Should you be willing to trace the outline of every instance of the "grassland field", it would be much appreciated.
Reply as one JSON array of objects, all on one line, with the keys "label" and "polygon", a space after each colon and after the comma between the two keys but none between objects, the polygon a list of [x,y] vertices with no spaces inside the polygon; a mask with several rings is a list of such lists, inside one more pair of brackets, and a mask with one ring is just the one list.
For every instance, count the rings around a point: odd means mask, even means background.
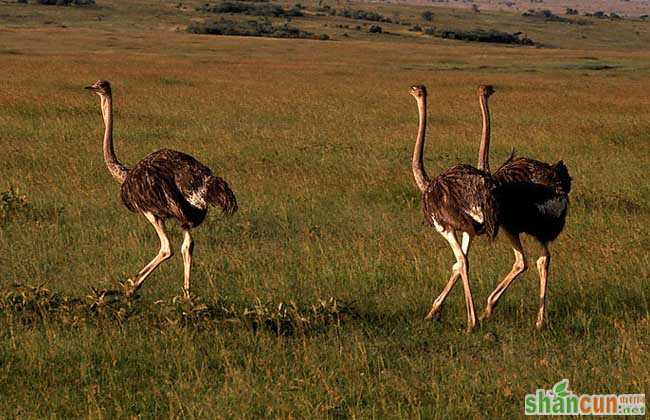
[{"label": "grassland field", "polygon": [[[407,24],[381,24],[388,33],[368,34],[366,22],[316,14],[317,3],[303,2],[308,14],[288,24],[331,37],[329,41],[191,35],[183,29],[191,22],[209,18],[194,9],[203,2],[97,0],[94,7],[62,7],[0,2],[0,193],[6,190],[0,232],[0,418],[522,418],[524,395],[567,378],[576,393],[648,393],[650,380],[650,182],[650,22],[594,20],[586,26],[534,21],[513,13],[434,8],[433,26],[522,31],[542,47],[517,47],[446,40],[408,31],[427,7],[333,2],[331,7],[374,10]],[[417,108],[407,89],[418,82],[427,85],[430,99],[426,167],[434,175],[459,162],[475,163],[481,127],[476,85],[494,84],[492,167],[504,160],[513,146],[519,154],[551,162],[563,158],[574,179],[566,230],[553,245],[545,329],[533,329],[539,285],[533,264],[504,295],[494,315],[477,333],[467,334],[462,287],[453,289],[439,321],[425,322],[423,317],[448,278],[454,257],[445,241],[423,222],[420,198],[409,167],[417,129]],[[190,153],[226,179],[237,195],[241,210],[226,220],[215,210],[194,234],[196,244],[193,277],[194,304],[178,303],[183,273],[180,228],[168,223],[177,254],[147,280],[136,301],[92,304],[99,290],[119,289],[119,283],[134,275],[159,250],[156,235],[144,218],[127,211],[119,200],[119,188],[104,166],[101,151],[103,129],[98,100],[82,88],[102,77],[114,84],[116,153],[128,166],[163,146]],[[512,264],[512,251],[501,236],[493,243],[481,238],[472,247],[470,279],[478,311]],[[322,317],[313,308],[333,298],[346,310],[327,309]],[[286,330],[264,328],[265,317],[289,321]],[[42,286],[41,292],[16,292],[15,284]],[[204,308],[231,308],[231,316],[214,316]],[[531,264],[537,252],[533,241],[524,241]],[[65,312],[71,305],[83,312]]]}]

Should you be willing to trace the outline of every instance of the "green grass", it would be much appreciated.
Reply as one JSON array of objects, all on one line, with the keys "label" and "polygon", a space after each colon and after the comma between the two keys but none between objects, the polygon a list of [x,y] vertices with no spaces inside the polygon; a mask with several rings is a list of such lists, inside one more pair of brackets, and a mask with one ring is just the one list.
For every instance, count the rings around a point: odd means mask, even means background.
[{"label": "green grass", "polygon": [[[46,310],[0,309],[0,417],[347,417],[484,418],[521,416],[525,394],[568,377],[571,389],[580,393],[645,392],[650,381],[649,339],[650,189],[646,181],[650,137],[648,32],[636,22],[594,22],[594,38],[583,39],[561,24],[545,24],[542,31],[515,15],[434,10],[451,27],[523,30],[534,40],[561,48],[518,48],[450,41],[412,35],[358,34],[340,38],[339,18],[315,17],[290,22],[304,30],[332,35],[335,41],[196,36],[175,30],[198,16],[190,2],[183,11],[175,3],[141,1],[128,8],[112,1],[91,9],[3,5],[0,81],[0,193],[14,187],[26,199],[0,215],[0,289],[8,291],[13,283],[40,285],[78,302],[79,320]],[[418,82],[428,85],[431,100],[426,165],[432,175],[460,162],[475,163],[480,133],[480,113],[474,90],[479,83],[494,83],[492,167],[503,161],[513,146],[521,154],[548,161],[565,160],[575,181],[566,230],[553,245],[545,330],[534,331],[538,286],[534,268],[517,280],[479,332],[466,335],[462,289],[456,286],[438,323],[422,319],[449,275],[453,255],[442,238],[424,224],[409,162],[417,127],[417,110],[407,88]],[[100,158],[102,129],[98,100],[82,88],[100,77],[114,83],[117,154],[127,165],[164,146],[191,153],[226,179],[237,194],[241,211],[225,220],[215,210],[196,232],[193,291],[202,303],[234,308],[236,316],[210,315],[189,323],[173,300],[183,284],[180,251],[148,279],[127,317],[87,316],[91,288],[108,289],[136,273],[157,251],[157,236],[146,221],[121,206],[118,190]],[[332,297],[351,308],[338,322],[323,322],[285,334],[252,326],[241,313],[260,304],[272,316],[279,302],[293,302],[299,314]],[[471,281],[478,311],[513,261],[506,240],[480,240],[471,248]],[[418,17],[424,8],[358,4],[358,8]],[[179,229],[172,225],[173,246],[180,249]],[[533,241],[526,241],[531,264],[536,255]],[[636,30],[639,40],[621,41]],[[42,23],[54,19],[68,28]]]}]

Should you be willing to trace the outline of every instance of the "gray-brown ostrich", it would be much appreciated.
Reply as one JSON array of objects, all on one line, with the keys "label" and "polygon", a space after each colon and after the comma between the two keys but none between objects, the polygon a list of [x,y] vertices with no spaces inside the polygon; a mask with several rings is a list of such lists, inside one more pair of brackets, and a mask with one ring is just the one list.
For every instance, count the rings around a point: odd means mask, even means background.
[{"label": "gray-brown ostrich", "polygon": [[[490,317],[499,299],[517,276],[524,272],[527,267],[524,252],[520,238],[521,233],[528,233],[541,245],[542,251],[541,255],[537,260],[537,267],[540,281],[539,308],[535,325],[539,329],[544,323],[546,289],[550,259],[549,243],[556,239],[563,229],[569,204],[569,194],[571,187],[571,178],[565,165],[561,160],[552,165],[525,157],[515,157],[514,151],[503,165],[491,175],[496,185],[495,195],[499,208],[499,223],[512,245],[515,257],[515,261],[511,270],[488,297],[486,306],[481,316],[481,320]],[[483,85],[477,90],[483,117],[483,132],[479,155],[479,167],[489,171],[490,119],[488,98],[494,91],[493,86]]]},{"label": "gray-brown ostrich", "polygon": [[173,255],[165,228],[165,219],[176,218],[182,226],[184,240],[181,248],[184,264],[184,294],[189,298],[191,264],[194,245],[189,229],[199,226],[205,218],[208,205],[220,206],[228,216],[237,210],[237,202],[234,194],[224,180],[212,174],[211,170],[191,156],[174,150],[164,149],[151,153],[131,168],[124,166],[116,157],[113,146],[113,112],[111,86],[108,81],[99,80],[92,85],[85,87],[99,95],[105,128],[103,143],[104,159],[110,173],[121,185],[121,198],[125,206],[131,211],[143,214],[154,227],[160,239],[160,251],[133,279],[128,279],[132,287],[131,292],[135,292],[152,272],[163,262]]},{"label": "gray-brown ostrich", "polygon": [[[498,230],[497,208],[493,195],[493,183],[489,175],[469,165],[457,165],[438,175],[435,179],[431,180],[425,171],[423,159],[423,151],[425,139],[427,112],[427,92],[425,86],[412,86],[409,93],[416,99],[419,111],[419,127],[412,160],[412,168],[416,184],[422,193],[425,218],[448,242],[451,247],[456,259],[451,276],[442,292],[435,300],[425,319],[430,319],[440,311],[441,307],[460,275],[462,279],[465,296],[468,324],[468,330],[474,329],[478,324],[475,313],[468,275],[469,271],[468,253],[470,242],[474,236],[484,234],[494,238]],[[462,234],[462,245],[458,240]]]}]

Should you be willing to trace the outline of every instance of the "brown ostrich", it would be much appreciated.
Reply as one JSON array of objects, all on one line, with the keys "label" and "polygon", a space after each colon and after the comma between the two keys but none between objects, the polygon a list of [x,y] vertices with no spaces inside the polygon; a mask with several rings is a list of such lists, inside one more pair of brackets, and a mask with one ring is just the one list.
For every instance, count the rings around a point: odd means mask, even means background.
[{"label": "brown ostrich", "polygon": [[[423,151],[425,139],[427,111],[427,92],[425,86],[412,86],[409,93],[416,99],[419,111],[419,127],[412,160],[412,168],[416,184],[422,193],[425,218],[448,242],[451,247],[456,259],[450,278],[440,295],[435,300],[425,319],[431,319],[439,312],[446,298],[459,277],[461,276],[464,289],[468,322],[467,329],[472,331],[478,324],[475,313],[468,275],[469,271],[468,251],[472,237],[485,233],[494,239],[498,230],[497,208],[493,194],[494,185],[488,174],[469,165],[462,164],[454,166],[431,180],[425,171],[423,159]],[[462,245],[458,240],[462,235]]]},{"label": "brown ostrich", "polygon": [[116,157],[113,146],[113,112],[111,86],[108,81],[100,80],[85,88],[96,93],[100,98],[101,107],[105,128],[103,143],[104,159],[110,173],[121,185],[121,198],[125,206],[131,211],[142,214],[153,225],[160,240],[160,249],[157,255],[129,282],[132,288],[131,293],[135,292],[158,266],[173,255],[165,228],[165,219],[174,218],[180,222],[184,239],[181,249],[184,263],[184,279],[183,288],[185,296],[189,297],[191,264],[194,244],[189,230],[202,224],[207,212],[208,205],[219,206],[228,216],[237,210],[237,202],[234,194],[224,180],[214,175],[210,169],[191,156],[174,150],[162,149],[151,153],[131,168],[124,166]]},{"label": "brown ostrich", "polygon": [[[525,157],[515,157],[514,151],[503,165],[491,175],[496,185],[495,195],[499,208],[499,223],[512,245],[515,257],[515,261],[511,270],[488,297],[485,309],[481,315],[481,320],[491,316],[495,306],[500,298],[513,281],[528,268],[520,238],[521,233],[528,233],[541,245],[542,251],[536,263],[540,281],[539,308],[535,325],[539,329],[544,323],[546,289],[550,259],[549,245],[563,230],[568,209],[571,180],[567,167],[561,160],[552,165]],[[479,153],[479,167],[489,172],[490,119],[488,99],[494,90],[491,86],[481,85],[477,91],[483,116],[483,133]]]}]

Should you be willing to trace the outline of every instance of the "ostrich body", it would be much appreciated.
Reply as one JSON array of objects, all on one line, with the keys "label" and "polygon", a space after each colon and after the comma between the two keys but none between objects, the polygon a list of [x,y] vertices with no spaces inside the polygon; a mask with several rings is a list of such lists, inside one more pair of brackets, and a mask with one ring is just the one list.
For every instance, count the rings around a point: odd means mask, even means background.
[{"label": "ostrich body", "polygon": [[[563,231],[569,204],[568,194],[571,188],[571,178],[564,163],[560,161],[552,165],[525,157],[515,157],[514,151],[505,163],[491,175],[496,185],[495,195],[499,208],[499,223],[512,245],[515,257],[515,261],[511,270],[488,297],[486,308],[482,314],[481,319],[490,317],[496,304],[505,291],[516,278],[527,269],[526,261],[520,237],[523,232],[531,235],[541,246],[542,252],[536,263],[540,281],[539,308],[535,325],[539,329],[544,323],[546,287],[550,260],[549,244]],[[494,91],[491,86],[480,86],[477,92],[483,116],[483,132],[479,155],[479,167],[489,171],[490,119],[489,115],[488,98]]]},{"label": "ostrich body", "polygon": [[[451,247],[456,259],[451,276],[442,292],[435,300],[425,319],[430,319],[439,313],[443,303],[459,277],[461,277],[464,289],[469,331],[478,326],[468,276],[469,270],[468,253],[471,240],[476,235],[487,234],[494,239],[498,230],[497,207],[493,195],[493,182],[488,174],[469,165],[457,165],[440,174],[431,181],[425,170],[423,160],[423,151],[425,139],[427,107],[427,92],[425,86],[413,86],[409,92],[417,101],[419,112],[419,125],[418,134],[413,153],[412,168],[416,184],[422,193],[425,218],[448,242]],[[462,243],[458,240],[462,236]]]},{"label": "ostrich body", "polygon": [[238,209],[235,196],[223,179],[213,175],[211,170],[191,156],[174,150],[162,149],[151,153],[131,168],[124,166],[116,157],[113,146],[113,112],[111,87],[108,81],[100,80],[86,88],[98,94],[101,100],[101,106],[105,127],[103,142],[104,159],[110,173],[121,185],[121,198],[125,206],[131,211],[143,214],[154,227],[160,239],[160,251],[131,281],[134,293],[152,272],[163,262],[173,255],[165,227],[165,219],[174,218],[180,222],[184,238],[181,250],[184,262],[184,294],[189,297],[191,264],[194,244],[189,230],[200,225],[206,216],[208,205],[220,206],[225,214],[230,215]]}]

